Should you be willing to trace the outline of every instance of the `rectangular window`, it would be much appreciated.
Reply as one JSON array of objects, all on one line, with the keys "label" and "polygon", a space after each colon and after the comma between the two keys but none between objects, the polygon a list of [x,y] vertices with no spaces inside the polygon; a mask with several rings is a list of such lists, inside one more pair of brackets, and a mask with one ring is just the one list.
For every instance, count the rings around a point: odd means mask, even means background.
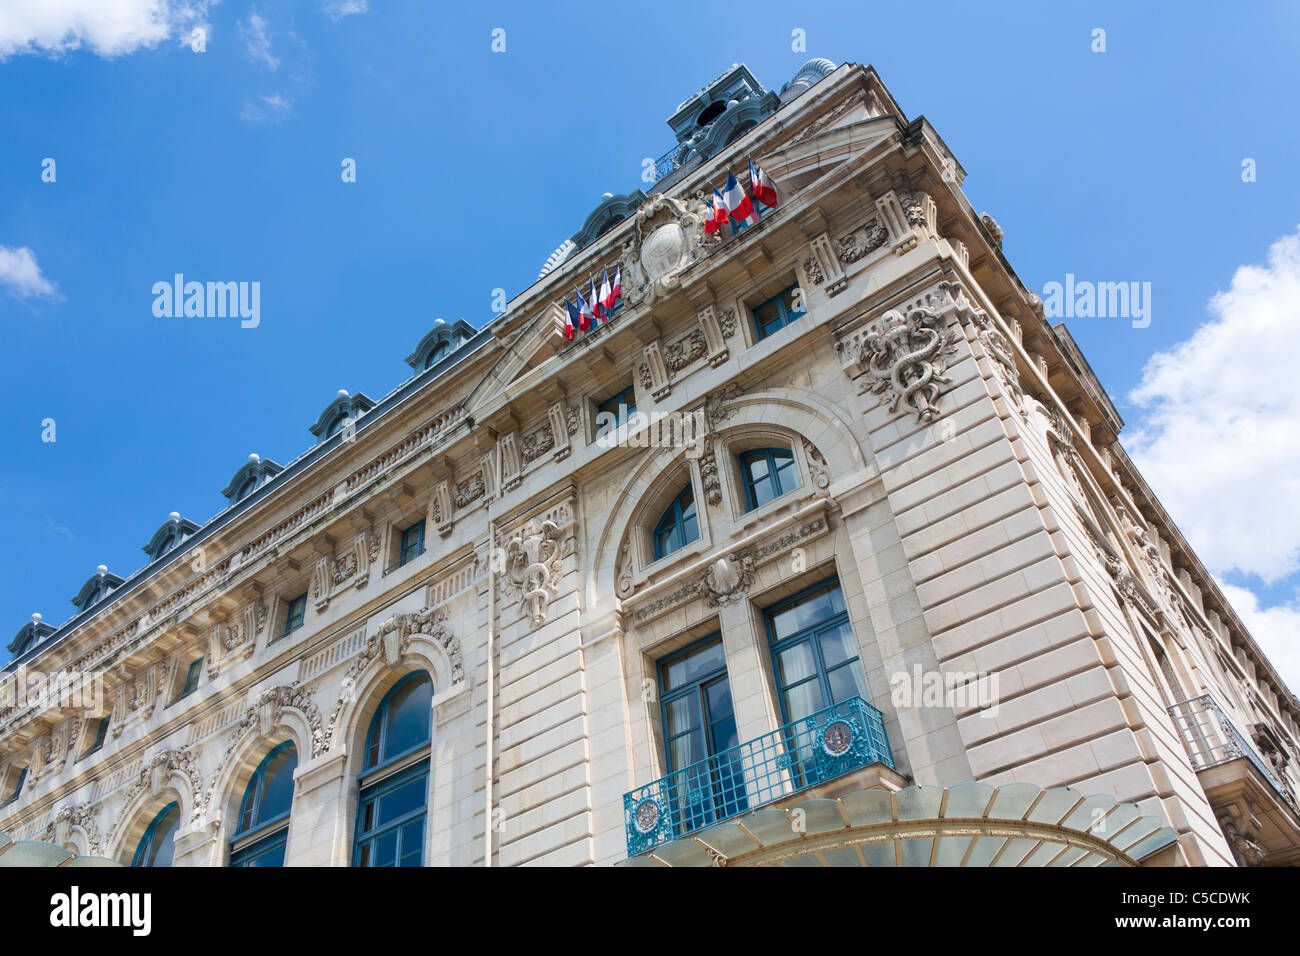
[{"label": "rectangular window", "polygon": [[666,796],[674,806],[675,818],[682,822],[687,832],[748,810],[748,802],[737,729],[721,637],[717,632],[685,649],[665,657],[659,664],[661,715],[669,776]]},{"label": "rectangular window", "polygon": [[86,751],[85,756],[88,756],[101,750],[105,741],[109,723],[109,717],[100,719],[95,738],[90,748]]},{"label": "rectangular window", "polygon": [[753,309],[757,336],[760,341],[806,314],[802,291],[796,283]]},{"label": "rectangular window", "polygon": [[629,386],[598,404],[597,409],[597,418],[598,434],[603,434],[613,428],[617,428],[625,424],[632,414],[636,411],[634,386]]},{"label": "rectangular window", "polygon": [[303,626],[308,595],[305,593],[289,601],[284,627],[281,636],[285,636]]},{"label": "rectangular window", "polygon": [[776,605],[766,612],[766,620],[785,722],[792,722],[854,697],[867,698],[864,676],[839,583],[833,579]]},{"label": "rectangular window", "polygon": [[401,536],[398,566],[402,566],[424,553],[424,540],[425,524],[424,520],[420,520],[403,531]]},{"label": "rectangular window", "polygon": [[28,768],[23,768],[19,773],[16,784],[12,793],[2,806],[10,804],[16,801],[19,797],[27,775]]},{"label": "rectangular window", "polygon": [[189,666],[184,684],[178,699],[183,699],[194,693],[198,685],[201,673],[201,669],[204,658],[200,657],[191,663]]}]

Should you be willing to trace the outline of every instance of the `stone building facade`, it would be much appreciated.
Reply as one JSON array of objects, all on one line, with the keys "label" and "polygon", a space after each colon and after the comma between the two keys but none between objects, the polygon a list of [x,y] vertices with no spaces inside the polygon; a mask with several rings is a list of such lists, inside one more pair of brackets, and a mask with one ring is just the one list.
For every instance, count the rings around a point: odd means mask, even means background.
[{"label": "stone building facade", "polygon": [[[353,865],[378,856],[427,865],[865,864],[886,865],[1290,864],[1300,859],[1300,708],[1118,443],[1122,421],[1064,327],[1053,327],[1003,255],[998,224],[966,202],[962,167],[925,119],[907,120],[871,68],[814,60],[777,92],[737,65],[685,101],[669,121],[677,140],[647,190],[607,198],[485,329],[439,323],[407,358],[414,375],[380,400],[341,392],[311,428],[317,444],[285,466],[253,456],[225,488],[231,504],[202,527],[173,514],[146,546],[148,565],[124,579],[101,568],[78,593],[76,615],[57,628],[35,619],[17,634],[0,736],[0,831],[82,856],[217,867],[248,856],[251,839],[275,828],[287,865]],[[780,185],[781,203],[747,228],[706,232],[703,206],[729,170],[742,175],[751,157]],[[563,297],[621,267],[623,305],[609,321],[568,341]],[[418,782],[397,850],[360,839],[376,829],[367,795],[392,792],[375,763]],[[34,672],[98,681],[102,708],[23,701],[11,688]],[[259,832],[252,804],[270,806],[274,766],[289,766],[291,810]],[[427,706],[428,735],[388,761],[404,705]]]}]

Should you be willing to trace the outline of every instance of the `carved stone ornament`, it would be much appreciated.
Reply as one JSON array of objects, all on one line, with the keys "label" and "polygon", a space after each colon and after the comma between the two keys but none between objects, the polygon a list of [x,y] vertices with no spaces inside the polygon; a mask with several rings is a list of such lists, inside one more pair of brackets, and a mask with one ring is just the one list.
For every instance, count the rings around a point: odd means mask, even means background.
[{"label": "carved stone ornament", "polygon": [[558,594],[563,546],[559,524],[549,519],[542,522],[531,520],[524,524],[508,544],[506,559],[506,578],[520,589],[520,609],[538,626],[545,620],[550,601]]},{"label": "carved stone ornament", "polygon": [[629,542],[625,541],[620,549],[616,563],[615,586],[616,593],[619,598],[624,599],[632,595],[635,590],[632,571],[632,566]]},{"label": "carved stone ornament", "polygon": [[655,194],[642,203],[634,218],[635,228],[633,236],[624,247],[622,260],[625,269],[623,296],[630,306],[645,301],[652,302],[670,293],[679,284],[681,272],[697,261],[703,247],[719,244],[721,235],[709,236],[705,233],[703,217],[682,201],[660,194]]},{"label": "carved stone ornament", "polygon": [[951,383],[945,375],[947,358],[955,353],[956,332],[945,326],[944,317],[925,308],[914,308],[905,313],[892,309],[882,315],[877,329],[868,333],[862,343],[860,360],[866,371],[866,388],[880,396],[893,395],[888,409],[893,413],[902,406],[915,413],[919,422],[928,424],[938,415],[937,401],[942,391],[941,386]]},{"label": "carved stone ornament", "polygon": [[829,495],[830,473],[826,461],[817,448],[804,437],[802,442],[809,469],[811,481],[816,493],[820,498]]},{"label": "carved stone ornament", "polygon": [[54,816],[39,839],[43,841],[62,845],[69,842],[71,827],[78,827],[85,832],[87,839],[87,850],[89,855],[101,855],[101,843],[97,823],[97,815],[95,810],[86,803],[75,806],[64,806]]}]

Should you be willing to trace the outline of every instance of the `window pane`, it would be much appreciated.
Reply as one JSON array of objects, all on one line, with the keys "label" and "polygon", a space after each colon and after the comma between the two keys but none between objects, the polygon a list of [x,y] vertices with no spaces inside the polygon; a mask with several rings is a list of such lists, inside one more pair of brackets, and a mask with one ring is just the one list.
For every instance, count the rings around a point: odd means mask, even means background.
[{"label": "window pane", "polygon": [[707,757],[704,749],[702,731],[696,730],[672,739],[668,744],[668,756],[671,769],[680,770]]},{"label": "window pane", "polygon": [[780,327],[781,316],[778,301],[771,301],[759,306],[755,311],[755,319],[763,337]]},{"label": "window pane", "polygon": [[686,655],[670,662],[663,667],[664,690],[671,690],[694,681],[707,674],[726,667],[722,642],[718,640],[695,650]]},{"label": "window pane", "polygon": [[824,665],[829,669],[845,661],[857,658],[858,652],[849,623],[846,621],[823,632],[820,637],[820,641]]},{"label": "window pane", "polygon": [[795,721],[823,709],[825,706],[819,682],[814,679],[805,682],[795,687],[787,689],[784,693],[787,714],[790,721]]},{"label": "window pane", "polygon": [[708,707],[710,722],[716,723],[729,717],[733,714],[733,707],[729,687],[729,681],[724,678],[710,683],[705,689],[706,702]]},{"label": "window pane", "polygon": [[806,628],[813,626],[844,610],[842,593],[837,583],[833,588],[808,597],[798,603],[776,613],[771,618],[776,641],[780,640]]},{"label": "window pane", "polygon": [[859,662],[855,660],[829,672],[828,676],[831,692],[832,702],[837,704],[854,697],[860,697],[865,700],[867,696],[864,679]]},{"label": "window pane", "polygon": [[297,767],[297,750],[291,746],[285,748],[274,755],[262,770],[262,789],[261,804],[256,818],[257,822],[267,821],[290,811],[294,785],[293,775]]},{"label": "window pane", "polygon": [[777,653],[778,673],[778,681],[783,688],[813,676],[816,672],[815,660],[810,643],[802,642]]},{"label": "window pane", "polygon": [[381,806],[379,820],[380,825],[390,822],[408,813],[423,807],[425,803],[425,791],[428,779],[422,774],[419,778],[383,796],[380,800]]},{"label": "window pane", "polygon": [[387,759],[402,753],[430,740],[432,683],[426,674],[406,681],[392,693],[387,702],[387,723],[383,759]]},{"label": "window pane", "polygon": [[400,867],[419,867],[422,863],[423,842],[424,834],[424,819],[422,818],[403,827],[401,831],[401,854]]},{"label": "window pane", "polygon": [[397,831],[393,831],[380,836],[374,843],[374,861],[372,865],[376,867],[386,867],[395,866],[396,862],[397,840]]},{"label": "window pane", "polygon": [[673,738],[683,733],[697,729],[701,723],[698,713],[698,706],[693,694],[665,703],[666,724],[665,731],[666,737]]},{"label": "window pane", "polygon": [[795,292],[798,288],[797,284],[783,293],[781,298],[788,317],[792,319],[805,314],[806,309],[800,308],[796,309]]}]

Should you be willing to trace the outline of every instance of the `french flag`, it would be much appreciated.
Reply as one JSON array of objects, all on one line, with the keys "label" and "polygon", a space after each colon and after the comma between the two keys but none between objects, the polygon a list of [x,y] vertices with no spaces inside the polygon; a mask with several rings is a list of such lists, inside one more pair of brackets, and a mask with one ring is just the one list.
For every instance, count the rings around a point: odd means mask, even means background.
[{"label": "french flag", "polygon": [[611,297],[611,303],[614,303],[621,298],[621,262],[616,268],[616,274],[613,285]]},{"label": "french flag", "polygon": [[[567,340],[571,341],[575,338],[575,333],[580,321],[579,311],[566,297],[564,301],[567,315],[567,320],[560,328]],[[559,325],[558,318],[557,325]]]},{"label": "french flag", "polygon": [[594,314],[591,307],[582,296],[581,291],[575,288],[575,295],[577,299],[579,316],[579,327],[581,331],[588,331],[591,327],[594,320]]},{"label": "french flag", "polygon": [[590,280],[590,293],[591,307],[593,314],[596,319],[601,319],[605,317],[601,298],[598,294],[594,281],[594,276]]},{"label": "french flag", "polygon": [[727,209],[732,218],[739,222],[750,224],[756,223],[758,219],[751,201],[732,173],[729,172],[723,193]]},{"label": "french flag", "polygon": [[778,192],[774,183],[761,168],[756,166],[750,160],[751,191],[757,200],[770,208],[776,208],[779,202]]},{"label": "french flag", "polygon": [[607,269],[603,269],[603,275],[602,284],[600,288],[600,304],[605,315],[608,316],[612,311],[614,307],[616,298],[608,276]]},{"label": "french flag", "polygon": [[727,220],[727,206],[722,196],[715,187],[713,191],[714,194],[709,216],[706,220],[705,226],[706,234],[712,235],[718,231]]}]

